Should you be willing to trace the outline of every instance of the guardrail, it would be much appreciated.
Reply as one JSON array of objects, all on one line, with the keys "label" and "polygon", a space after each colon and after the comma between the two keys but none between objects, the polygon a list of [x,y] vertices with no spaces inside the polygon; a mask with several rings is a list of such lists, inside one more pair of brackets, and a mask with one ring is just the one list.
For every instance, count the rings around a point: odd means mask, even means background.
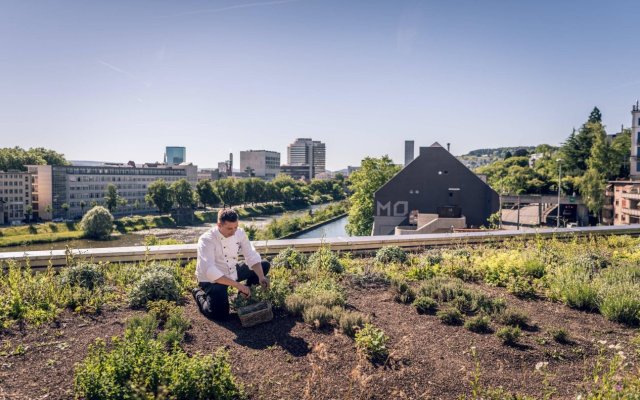
[{"label": "guardrail", "polygon": [[[640,224],[633,225],[568,228],[552,228],[511,231],[507,230],[497,231],[391,236],[345,237],[318,239],[290,239],[253,242],[256,249],[264,256],[271,256],[288,247],[292,247],[301,252],[310,253],[325,245],[336,251],[358,253],[372,253],[384,246],[398,246],[407,250],[423,250],[430,247],[440,247],[456,245],[465,245],[501,242],[517,238],[556,238],[565,239],[584,236],[601,235],[640,235]],[[196,244],[181,245],[121,247],[115,248],[77,249],[69,251],[75,259],[86,259],[95,262],[131,262],[147,260],[187,260],[197,257]],[[66,266],[68,255],[65,250],[9,252],[0,253],[0,264],[4,265],[11,260],[23,265],[28,265],[34,268],[40,268],[50,266],[57,267]]]}]

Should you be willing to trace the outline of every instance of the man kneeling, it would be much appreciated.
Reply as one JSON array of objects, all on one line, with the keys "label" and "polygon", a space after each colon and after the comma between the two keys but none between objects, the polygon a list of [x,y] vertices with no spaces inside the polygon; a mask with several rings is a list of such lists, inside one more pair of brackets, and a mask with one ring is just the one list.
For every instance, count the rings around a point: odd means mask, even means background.
[{"label": "man kneeling", "polygon": [[[250,292],[249,286],[259,284],[266,289],[270,286],[267,276],[271,265],[266,261],[262,261],[260,255],[252,245],[243,229],[238,228],[238,215],[234,210],[228,209],[219,210],[217,225],[202,235],[199,239],[197,249],[197,259],[196,276],[200,286],[192,290],[194,298],[201,312],[208,317],[219,320],[227,319],[229,312],[228,287],[233,286],[242,294],[249,296]],[[244,258],[244,262],[239,264],[237,259],[240,253]],[[246,284],[239,283],[246,280]]]}]

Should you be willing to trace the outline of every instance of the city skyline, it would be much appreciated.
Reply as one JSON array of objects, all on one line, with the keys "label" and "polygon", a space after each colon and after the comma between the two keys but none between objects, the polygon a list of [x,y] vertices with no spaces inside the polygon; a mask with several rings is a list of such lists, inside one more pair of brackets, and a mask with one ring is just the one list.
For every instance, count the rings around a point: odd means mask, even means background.
[{"label": "city skyline", "polygon": [[358,164],[363,157],[388,155],[397,163],[403,163],[403,140],[414,140],[417,148],[436,142],[451,143],[451,152],[457,156],[478,148],[547,144],[558,145],[586,120],[593,106],[599,107],[609,134],[630,125],[630,110],[640,92],[633,55],[639,4],[630,1],[505,3],[496,1],[460,3],[295,1],[280,0],[259,2],[195,1],[172,3],[114,1],[107,3],[64,1],[54,3],[5,1],[0,21],[0,35],[4,38],[0,72],[7,78],[0,85],[0,129],[5,147],[46,147],[61,152],[70,160],[130,161],[145,162],[161,161],[165,146],[178,145],[188,148],[188,161],[203,167],[215,167],[218,162],[247,149],[267,149],[284,154],[291,139],[311,136],[327,144],[326,169],[335,170]]}]

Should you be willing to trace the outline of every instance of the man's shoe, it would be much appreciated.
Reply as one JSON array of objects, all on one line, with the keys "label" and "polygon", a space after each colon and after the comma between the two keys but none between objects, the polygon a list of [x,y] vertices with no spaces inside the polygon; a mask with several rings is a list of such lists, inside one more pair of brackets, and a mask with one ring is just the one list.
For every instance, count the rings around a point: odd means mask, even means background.
[{"label": "man's shoe", "polygon": [[198,296],[201,291],[202,290],[198,287],[196,287],[191,290],[193,297],[198,308],[201,313],[203,312],[202,307],[202,305],[198,297]]}]

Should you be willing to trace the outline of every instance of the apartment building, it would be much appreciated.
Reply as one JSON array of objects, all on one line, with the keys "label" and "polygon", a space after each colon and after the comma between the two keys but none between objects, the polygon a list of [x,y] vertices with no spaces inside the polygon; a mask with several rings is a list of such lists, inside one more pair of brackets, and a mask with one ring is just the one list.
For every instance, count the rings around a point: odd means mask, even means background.
[{"label": "apartment building", "polygon": [[[57,218],[80,218],[93,204],[104,205],[106,191],[109,184],[115,185],[119,195],[127,201],[127,206],[114,210],[114,215],[124,215],[134,212],[150,212],[155,210],[144,201],[148,186],[155,181],[161,179],[170,184],[183,178],[188,180],[194,188],[197,182],[197,166],[186,164],[169,166],[165,164],[151,163],[137,165],[135,164],[104,163],[103,165],[80,165],[62,166],[36,165],[28,166],[29,173],[33,174],[33,207],[37,212],[37,216],[46,220]],[[66,212],[62,204],[67,204],[70,208]]]}]

